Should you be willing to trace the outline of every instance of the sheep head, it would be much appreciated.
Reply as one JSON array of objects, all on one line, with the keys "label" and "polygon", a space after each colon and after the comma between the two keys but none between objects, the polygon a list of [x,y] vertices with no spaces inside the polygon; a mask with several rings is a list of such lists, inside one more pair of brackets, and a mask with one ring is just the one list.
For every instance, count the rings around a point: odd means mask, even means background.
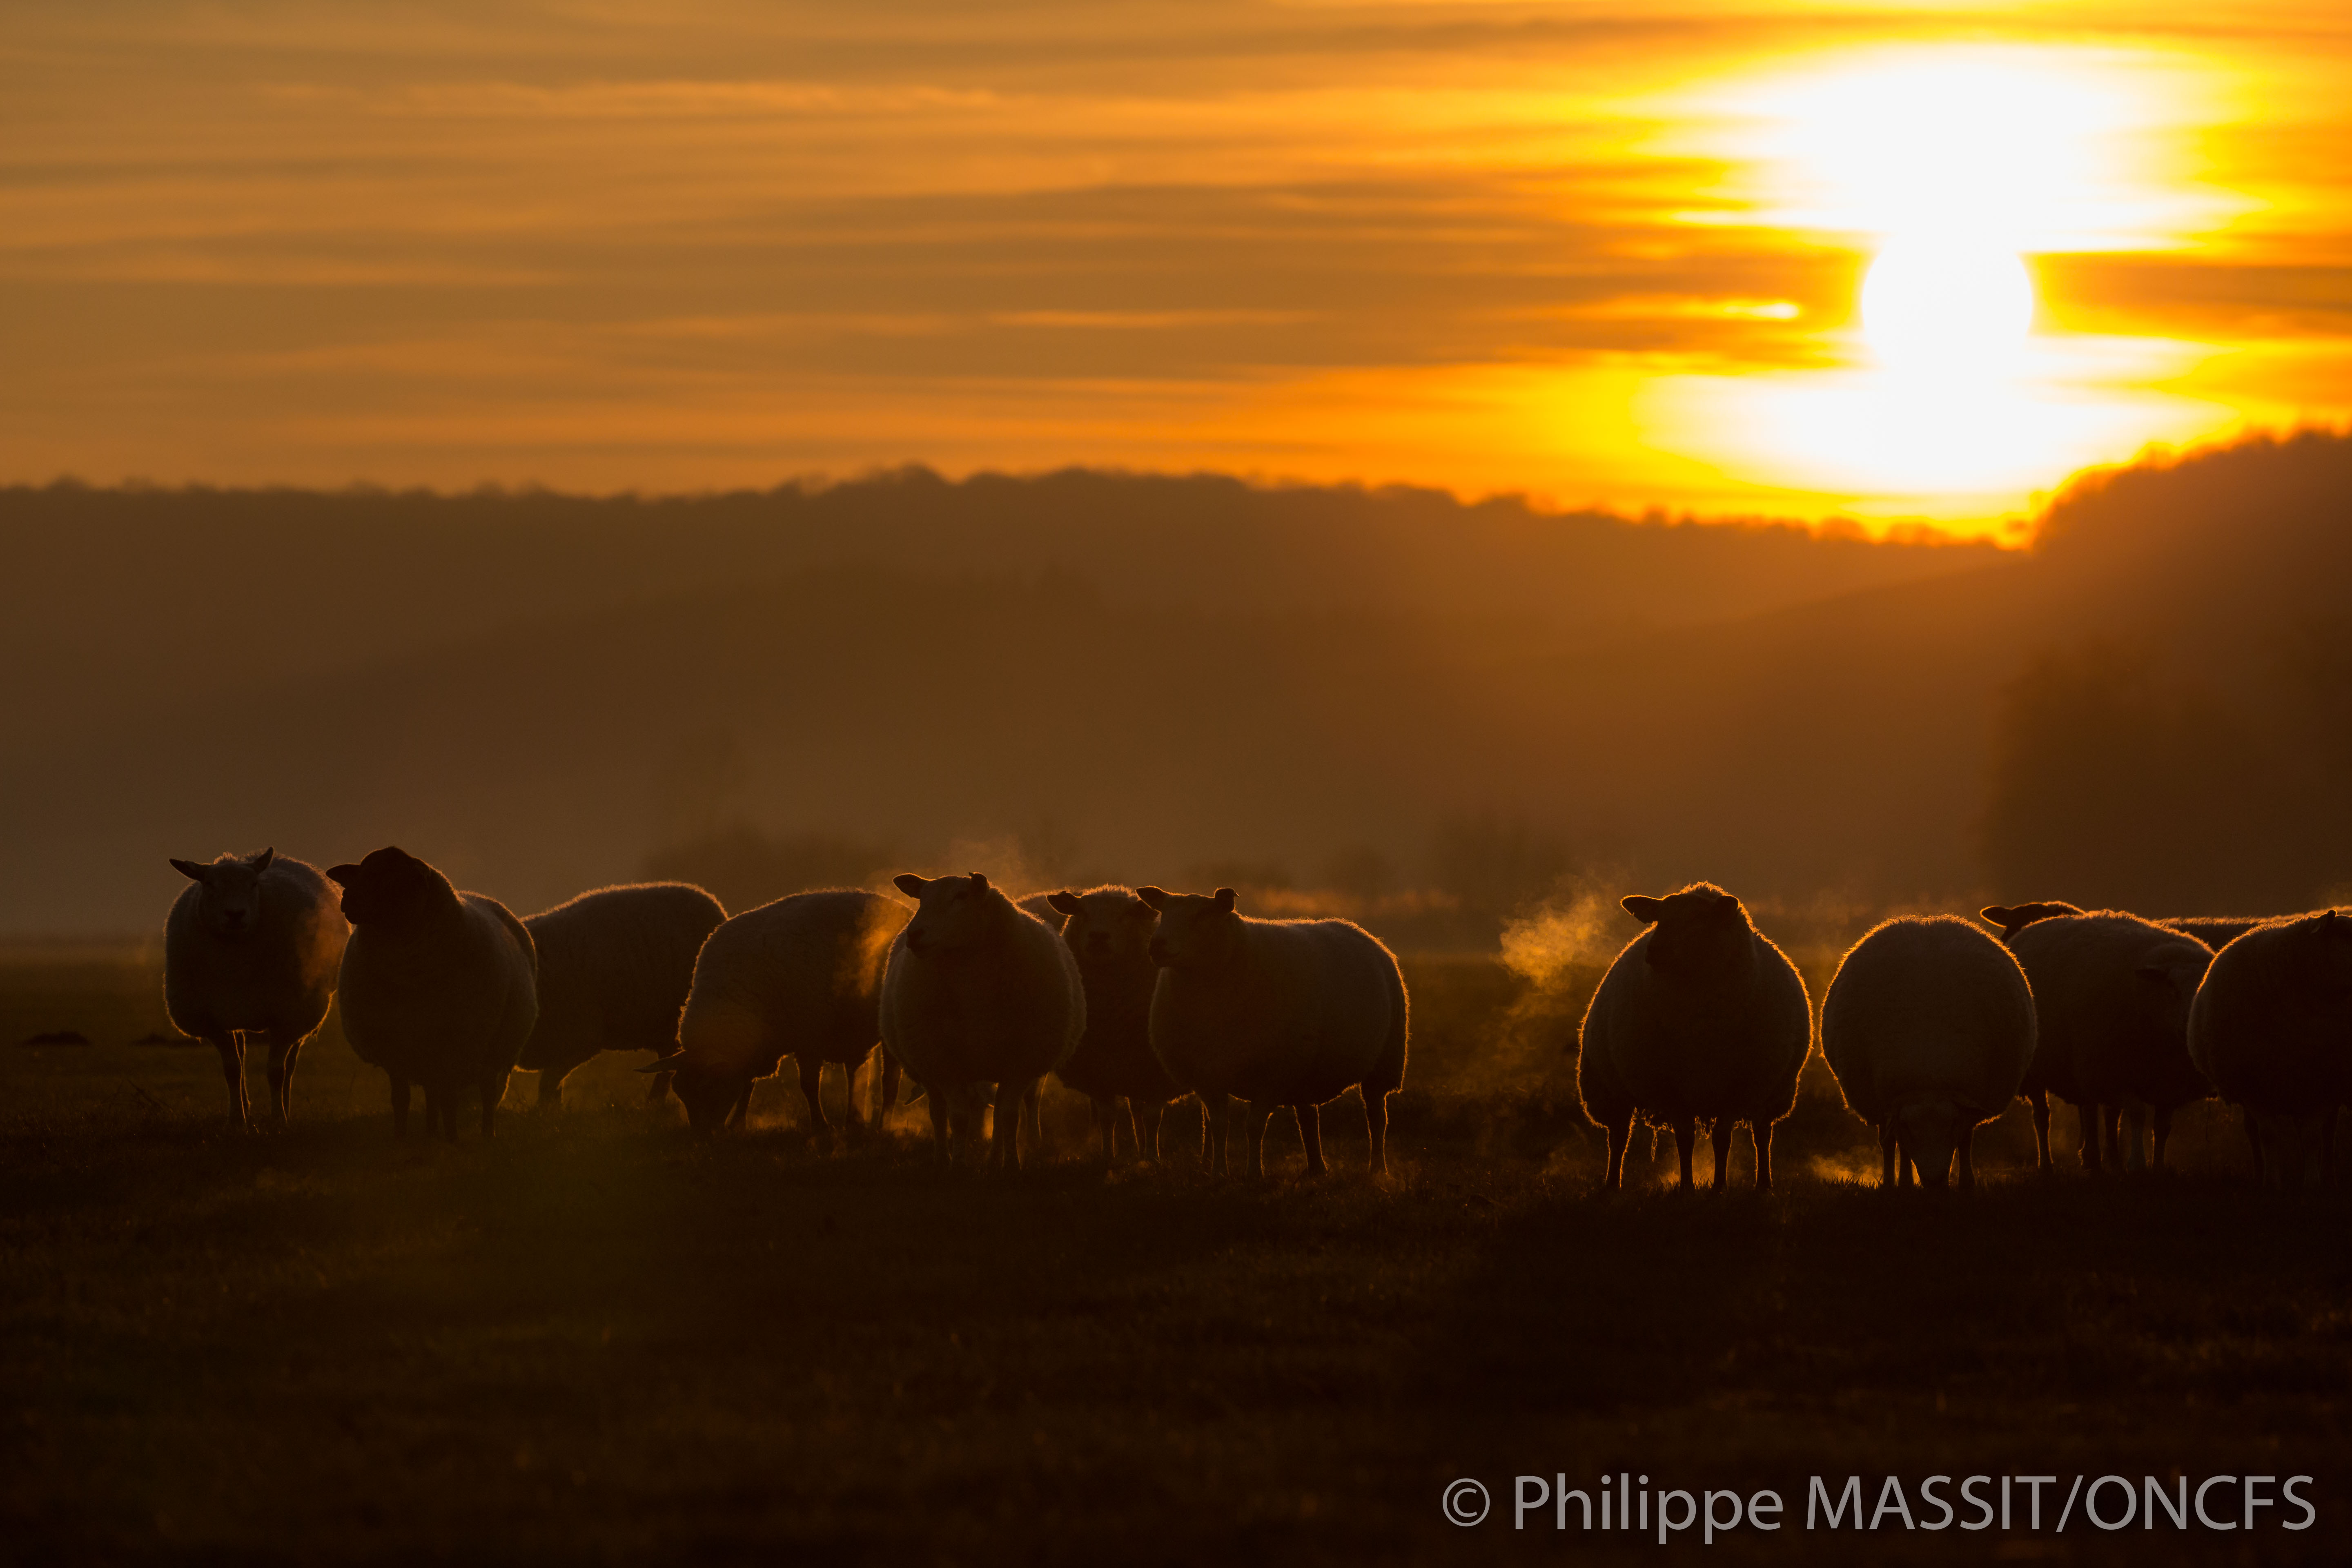
[{"label": "sheep head", "polygon": [[1074,955],[1086,963],[1150,963],[1150,945],[1160,918],[1158,910],[1137,894],[1120,886],[1084,893],[1059,891],[1049,896],[1049,905],[1067,918],[1062,935]]},{"label": "sheep head", "polygon": [[1169,893],[1153,886],[1136,889],[1137,898],[1159,913],[1158,929],[1149,939],[1148,953],[1156,965],[1173,970],[1203,970],[1220,967],[1228,960],[1243,929],[1234,889],[1223,887],[1208,896]]},{"label": "sheep head", "polygon": [[202,928],[219,941],[239,941],[259,927],[262,919],[261,878],[274,859],[274,849],[266,848],[255,857],[244,858],[225,854],[209,865],[174,858],[169,864],[199,885],[197,914]]},{"label": "sheep head", "polygon": [[1002,892],[992,888],[984,875],[976,872],[965,877],[924,878],[908,872],[893,879],[898,890],[917,900],[918,909],[899,937],[907,952],[917,958],[929,958],[982,946],[999,927],[1003,911],[1012,907]]}]

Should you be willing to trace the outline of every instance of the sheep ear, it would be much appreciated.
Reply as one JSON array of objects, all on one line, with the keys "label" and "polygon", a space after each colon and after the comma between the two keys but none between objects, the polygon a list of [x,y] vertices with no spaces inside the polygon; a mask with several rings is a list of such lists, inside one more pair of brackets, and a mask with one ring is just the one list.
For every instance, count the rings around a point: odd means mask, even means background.
[{"label": "sheep ear", "polygon": [[267,870],[274,860],[274,847],[266,847],[253,861],[253,868],[257,873]]},{"label": "sheep ear", "polygon": [[1659,918],[1666,901],[1658,898],[1638,895],[1627,895],[1621,900],[1621,908],[1645,924],[1654,923]]},{"label": "sheep ear", "polygon": [[1228,887],[1216,889],[1213,896],[1214,909],[1220,913],[1231,912],[1234,909],[1237,896],[1234,889]]},{"label": "sheep ear", "polygon": [[2018,911],[2007,906],[1985,906],[1979,911],[1980,920],[1990,924],[2006,931],[2013,924],[2020,923]]},{"label": "sheep ear", "polygon": [[656,1058],[652,1061],[635,1069],[637,1073],[646,1075],[656,1074],[674,1070],[685,1052],[681,1046]]},{"label": "sheep ear", "polygon": [[1051,893],[1047,899],[1048,906],[1066,916],[1073,916],[1079,911],[1080,902],[1078,895],[1066,889]]},{"label": "sheep ear", "polygon": [[326,872],[329,879],[341,886],[348,888],[357,880],[361,873],[360,866],[347,863],[329,868]]},{"label": "sheep ear", "polygon": [[978,872],[970,873],[970,880],[974,890],[979,891],[988,890],[990,885],[984,874]]},{"label": "sheep ear", "polygon": [[923,891],[929,884],[928,880],[918,874],[905,873],[893,878],[893,886],[902,893],[919,900]]},{"label": "sheep ear", "polygon": [[175,858],[169,860],[172,867],[186,877],[200,883],[207,882],[206,868],[197,863]]},{"label": "sheep ear", "polygon": [[1135,889],[1137,897],[1155,912],[1164,911],[1165,903],[1170,895],[1162,889],[1155,886],[1144,886]]}]

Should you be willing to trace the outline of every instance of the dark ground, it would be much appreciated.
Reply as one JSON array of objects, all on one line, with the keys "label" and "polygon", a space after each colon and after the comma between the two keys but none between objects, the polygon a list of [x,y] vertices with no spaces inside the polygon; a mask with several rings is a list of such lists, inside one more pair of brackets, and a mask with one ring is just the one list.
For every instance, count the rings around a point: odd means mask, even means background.
[{"label": "dark ground", "polygon": [[[2036,1181],[2020,1160],[2017,1110],[1986,1138],[1988,1185],[1969,1199],[1882,1194],[1837,1176],[1866,1160],[1864,1136],[1814,1085],[1782,1133],[1778,1194],[1594,1196],[1598,1144],[1557,1103],[1558,1067],[1507,1013],[1517,988],[1490,963],[1415,964],[1421,1045],[1387,1182],[1368,1182],[1351,1100],[1327,1113],[1336,1174],[1305,1184],[1292,1138],[1270,1183],[1210,1180],[1186,1161],[1106,1176],[1080,1157],[1074,1105],[1059,1106],[1058,1160],[1006,1180],[934,1173],[906,1112],[892,1135],[824,1157],[792,1123],[793,1096],[763,1085],[750,1135],[691,1143],[672,1111],[640,1110],[626,1061],[583,1069],[560,1120],[509,1113],[493,1145],[394,1145],[380,1079],[329,1037],[310,1047],[289,1134],[231,1136],[210,1052],[124,1044],[160,1019],[144,959],[60,948],[13,950],[0,968],[0,1534],[11,1561],[562,1559],[1148,1563],[1652,1556],[1649,1536],[1509,1528],[1513,1475],[1646,1473],[1654,1489],[1778,1489],[1788,1528],[1719,1538],[1715,1554],[1793,1563],[2000,1557],[2337,1563],[2352,1555],[2352,1212],[2337,1194],[2265,1195],[2242,1176],[2234,1131],[2217,1110],[2191,1117],[2173,1176]],[[2231,1535],[2051,1527],[2073,1476],[2312,1474],[2317,1528]],[[1806,1478],[1902,1476],[1916,1519],[1921,1478],[1977,1473],[2061,1476],[2039,1531],[2004,1532],[1805,1531]],[[1457,1476],[1484,1479],[1497,1507],[1476,1529],[1444,1523],[1438,1495]],[[93,1047],[17,1048],[16,1038],[79,1026]]]}]

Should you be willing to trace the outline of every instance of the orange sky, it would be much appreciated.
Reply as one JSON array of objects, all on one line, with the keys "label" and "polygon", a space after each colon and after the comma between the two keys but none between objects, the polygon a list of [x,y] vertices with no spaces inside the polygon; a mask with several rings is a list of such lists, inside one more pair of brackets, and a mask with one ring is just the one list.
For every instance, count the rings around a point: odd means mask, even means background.
[{"label": "orange sky", "polygon": [[[1525,490],[1566,505],[1997,521],[2081,465],[2245,427],[2352,417],[2352,26],[2340,5],[1738,6],[1458,4],[722,4],[173,5],[92,0],[0,20],[0,478],[698,489],[922,460],[950,471],[1091,464]],[[1898,243],[1927,284],[1887,263],[1883,319],[1857,313],[1864,277]],[[1993,286],[2022,259],[2012,343]]]}]

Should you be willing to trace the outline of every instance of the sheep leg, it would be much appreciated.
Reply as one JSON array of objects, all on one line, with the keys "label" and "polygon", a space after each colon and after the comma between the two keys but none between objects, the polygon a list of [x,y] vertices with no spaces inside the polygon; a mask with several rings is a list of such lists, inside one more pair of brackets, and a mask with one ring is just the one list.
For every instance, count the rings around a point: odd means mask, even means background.
[{"label": "sheep leg", "polygon": [[2165,1169],[2165,1153],[2172,1128],[2173,1107],[2159,1106],[2154,1110],[2151,1169],[2158,1171]]},{"label": "sheep leg", "polygon": [[2101,1151],[2097,1105],[2090,1102],[2080,1102],[2077,1106],[2082,1144],[2081,1159],[2085,1171],[2095,1172],[2101,1170]]},{"label": "sheep leg", "polygon": [[1311,1104],[1304,1104],[1293,1108],[1300,1136],[1306,1153],[1308,1175],[1319,1176],[1328,1173],[1320,1142],[1319,1108]]},{"label": "sheep leg", "polygon": [[1135,1128],[1139,1156],[1156,1164],[1160,1161],[1160,1132],[1166,1107],[1162,1105],[1146,1104],[1139,1105],[1130,1100],[1130,1116]]},{"label": "sheep leg", "polygon": [[1244,1107],[1244,1136],[1247,1174],[1254,1178],[1263,1178],[1265,1174],[1264,1156],[1264,1143],[1266,1128],[1274,1109],[1271,1104],[1251,1100]]},{"label": "sheep leg", "polygon": [[2147,1147],[2144,1133],[2149,1109],[2146,1103],[2133,1099],[2123,1107],[2123,1125],[2125,1135],[2123,1168],[2132,1171],[2144,1171],[2147,1166]]},{"label": "sheep leg", "polygon": [[934,1134],[937,1163],[943,1167],[951,1163],[950,1145],[950,1131],[949,1115],[943,1098],[926,1084],[925,1102]]},{"label": "sheep leg", "polygon": [[1973,1191],[1972,1145],[1975,1125],[1967,1125],[1960,1130],[1957,1145],[1958,1185],[1962,1191]]},{"label": "sheep leg", "polygon": [[1142,1149],[1141,1122],[1135,1102],[1131,1098],[1120,1098],[1111,1101],[1115,1124],[1125,1128],[1129,1158],[1139,1160],[1145,1158]]},{"label": "sheep leg", "polygon": [[1018,1114],[1022,1121],[1021,1131],[1024,1135],[1034,1156],[1043,1158],[1045,1147],[1042,1120],[1043,1077],[1031,1081],[1024,1092],[1020,1101]]},{"label": "sheep leg", "polygon": [[1733,1131],[1733,1121],[1727,1117],[1717,1117],[1711,1129],[1711,1141],[1714,1162],[1711,1189],[1718,1194],[1724,1191],[1727,1181],[1729,1151]]},{"label": "sheep leg", "polygon": [[501,1070],[485,1077],[480,1082],[481,1110],[481,1134],[486,1142],[493,1138],[495,1113],[502,1100],[509,1076],[508,1070]]},{"label": "sheep leg", "polygon": [[2055,1171],[2051,1150],[2050,1131],[2051,1114],[2046,1089],[2036,1089],[2028,1097],[2031,1107],[2036,1143],[2037,1170],[2045,1174]]},{"label": "sheep leg", "polygon": [[292,1080],[296,1058],[302,1042],[298,1038],[289,1040],[281,1036],[274,1036],[269,1042],[269,1054],[267,1071],[270,1087],[277,1127],[282,1131],[288,1126],[289,1120]]},{"label": "sheep leg", "polygon": [[890,1113],[897,1105],[900,1085],[901,1069],[895,1057],[886,1048],[880,1052],[880,1060],[875,1081],[875,1103],[873,1121],[877,1131],[886,1127]]},{"label": "sheep leg", "polygon": [[1632,1113],[1628,1111],[1622,1120],[1606,1124],[1609,1149],[1607,1168],[1604,1179],[1604,1191],[1616,1191],[1622,1188],[1623,1166],[1629,1145],[1633,1121]]},{"label": "sheep leg", "polygon": [[721,1124],[721,1130],[742,1127],[747,1122],[749,1103],[752,1094],[752,1082],[746,1081],[737,1095]]},{"label": "sheep leg", "polygon": [[670,1095],[672,1080],[676,1075],[672,1072],[663,1072],[652,1075],[646,1100],[647,1105],[659,1104]]},{"label": "sheep leg", "polygon": [[1020,1142],[1024,1121],[1040,1094],[1041,1079],[1024,1082],[1000,1083],[997,1087],[990,1162],[1009,1173],[1021,1170]]},{"label": "sheep leg", "polygon": [[843,1127],[849,1133],[863,1133],[864,1124],[859,1108],[856,1088],[858,1076],[865,1064],[863,1059],[842,1064],[845,1085],[845,1106],[843,1117]]},{"label": "sheep leg", "polygon": [[537,1073],[536,1106],[541,1110],[552,1113],[561,1110],[562,1083],[570,1069],[559,1069],[552,1066],[540,1068]]},{"label": "sheep leg", "polygon": [[823,1104],[822,1062],[813,1053],[796,1058],[800,1086],[807,1107],[810,1122],[817,1137],[829,1145],[832,1138],[832,1130]]},{"label": "sheep leg", "polygon": [[243,1131],[249,1121],[249,1104],[244,1079],[244,1061],[245,1048],[242,1036],[235,1031],[226,1031],[214,1037],[212,1041],[219,1056],[228,1097],[228,1117],[232,1125]]},{"label": "sheep leg", "polygon": [[1755,1162],[1755,1188],[1760,1192],[1772,1191],[1770,1155],[1773,1129],[1773,1123],[1768,1121],[1760,1124],[1750,1122],[1751,1142]]},{"label": "sheep leg", "polygon": [[1679,1191],[1689,1192],[1693,1187],[1693,1157],[1696,1136],[1695,1118],[1684,1117],[1675,1122],[1673,1128],[1679,1161]]},{"label": "sheep leg", "polygon": [[1203,1161],[1214,1173],[1221,1176],[1227,1173],[1227,1144],[1233,1101],[1229,1096],[1204,1092],[1199,1096],[1203,1116]]},{"label": "sheep leg", "polygon": [[2120,1121],[2123,1107],[2118,1103],[2102,1103],[2098,1109],[2103,1157],[2106,1168],[2119,1174],[2126,1169],[2122,1149]]},{"label": "sheep leg", "polygon": [[1389,1091],[1373,1091],[1367,1088],[1359,1089],[1363,1101],[1368,1129],[1370,1171],[1376,1175],[1385,1175],[1388,1172],[1386,1151],[1389,1121],[1387,1102]]},{"label": "sheep leg", "polygon": [[405,1077],[394,1073],[390,1079],[390,1093],[395,1139],[404,1140],[407,1134],[407,1126],[411,1104],[411,1083]]},{"label": "sheep leg", "polygon": [[1118,1101],[1091,1097],[1090,1102],[1093,1117],[1100,1140],[1102,1163],[1107,1169],[1117,1164],[1116,1127]]},{"label": "sheep leg", "polygon": [[1896,1185],[1897,1136],[1891,1121],[1883,1125],[1880,1130],[1882,1162],[1882,1188],[1892,1188]]}]

